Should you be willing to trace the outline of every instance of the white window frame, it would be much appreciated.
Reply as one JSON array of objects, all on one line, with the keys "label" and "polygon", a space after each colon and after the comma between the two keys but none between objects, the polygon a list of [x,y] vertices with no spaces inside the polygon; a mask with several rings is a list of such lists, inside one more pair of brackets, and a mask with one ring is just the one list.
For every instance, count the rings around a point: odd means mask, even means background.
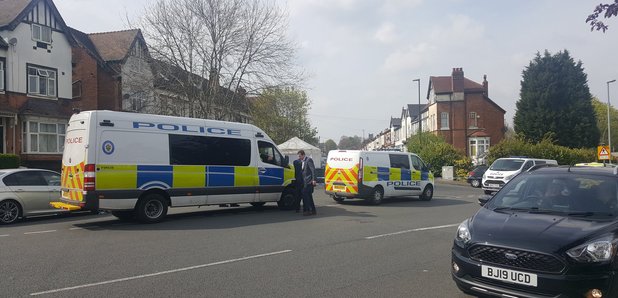
[{"label": "white window frame", "polygon": [[479,148],[483,148],[482,152],[486,152],[489,150],[490,142],[490,137],[471,137],[468,141],[469,151],[470,157],[474,160],[478,159],[481,151]]},{"label": "white window frame", "polygon": [[[57,97],[56,83],[57,81],[57,71],[53,69],[44,68],[32,65],[28,65],[27,68],[28,79],[27,82],[27,90],[29,95],[34,95],[48,97]],[[44,91],[46,93],[41,93],[40,86],[41,88],[41,83],[45,83],[46,87]],[[35,74],[31,74],[31,69]]]},{"label": "white window frame", "polygon": [[52,44],[52,29],[49,27],[38,24],[32,23],[31,26],[32,35],[32,40],[39,42],[48,44]]},{"label": "white window frame", "polygon": [[449,113],[447,112],[441,112],[440,115],[440,129],[442,130],[446,130],[450,129],[449,122]]},{"label": "white window frame", "polygon": [[4,61],[2,60],[0,60],[0,92],[3,92],[5,89],[5,83],[4,85],[5,80]]},{"label": "white window frame", "polygon": [[[22,153],[29,154],[60,154],[63,152],[67,126],[67,122],[60,122],[46,121],[28,120],[23,122],[22,130],[23,134],[22,147]],[[46,144],[42,144],[41,140],[41,136],[52,136],[56,141],[56,151],[44,150]],[[55,132],[42,132],[41,129],[42,125],[53,125],[55,128]],[[34,147],[32,143],[36,143]]]}]

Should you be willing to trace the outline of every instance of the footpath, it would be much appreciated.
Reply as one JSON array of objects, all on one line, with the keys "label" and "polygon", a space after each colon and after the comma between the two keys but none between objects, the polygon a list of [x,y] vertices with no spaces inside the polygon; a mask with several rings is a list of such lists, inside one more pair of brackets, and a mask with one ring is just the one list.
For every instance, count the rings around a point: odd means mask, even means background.
[{"label": "footpath", "polygon": [[456,185],[469,186],[469,185],[465,179],[466,178],[461,178],[458,180],[454,180],[442,179],[441,177],[437,177],[436,179],[435,177],[435,184],[449,184]]}]

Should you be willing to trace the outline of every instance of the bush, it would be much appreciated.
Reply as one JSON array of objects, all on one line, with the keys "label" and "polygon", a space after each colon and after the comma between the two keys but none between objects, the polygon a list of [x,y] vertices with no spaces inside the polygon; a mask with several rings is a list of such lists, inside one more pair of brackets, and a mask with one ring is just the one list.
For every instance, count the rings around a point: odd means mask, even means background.
[{"label": "bush", "polygon": [[472,170],[473,166],[472,161],[469,157],[464,157],[461,159],[456,160],[454,164],[455,170],[455,176],[458,177],[463,178],[467,177],[468,173]]},{"label": "bush", "polygon": [[[408,151],[418,154],[430,167],[430,171],[436,176],[441,176],[442,168],[444,166],[448,166],[453,165],[457,171],[456,161],[466,159],[465,155],[458,151],[455,147],[450,144],[446,143],[443,137],[435,135],[426,132],[419,135],[422,139],[422,144],[418,134],[408,139]],[[462,162],[460,166],[464,169],[469,170],[467,168],[466,162]]]},{"label": "bush", "polygon": [[558,164],[571,165],[578,163],[596,161],[596,148],[570,148],[554,144],[550,137],[546,137],[538,143],[534,144],[525,140],[525,139],[519,136],[514,138],[506,139],[491,147],[488,156],[488,164],[492,164],[495,159],[512,156],[525,156],[535,158],[552,159],[556,160]]},{"label": "bush", "polygon": [[10,154],[0,154],[0,169],[17,168],[20,166],[20,158],[18,155]]}]

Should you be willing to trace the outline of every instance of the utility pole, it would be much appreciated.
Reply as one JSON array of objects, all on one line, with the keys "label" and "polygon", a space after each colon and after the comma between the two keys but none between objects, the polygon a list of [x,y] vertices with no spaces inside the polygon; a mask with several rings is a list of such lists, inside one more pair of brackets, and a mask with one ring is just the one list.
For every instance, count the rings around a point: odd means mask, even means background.
[{"label": "utility pole", "polygon": [[418,113],[419,133],[419,148],[422,148],[422,113],[420,95],[420,79],[414,79],[413,81],[418,83]]}]

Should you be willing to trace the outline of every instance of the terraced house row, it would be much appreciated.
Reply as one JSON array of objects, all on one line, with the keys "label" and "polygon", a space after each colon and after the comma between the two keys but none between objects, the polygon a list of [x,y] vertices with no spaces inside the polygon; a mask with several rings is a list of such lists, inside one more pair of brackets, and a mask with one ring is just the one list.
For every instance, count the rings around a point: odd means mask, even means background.
[{"label": "terraced house row", "polygon": [[[177,80],[191,80],[195,89],[205,92],[210,88],[220,88],[217,77],[203,78],[151,58],[147,44],[139,29],[98,33],[84,33],[66,24],[52,0],[1,0],[0,5],[0,153],[19,154],[25,166],[59,170],[67,123],[74,110],[86,110],[101,109],[205,118],[192,107],[194,103],[175,88]],[[235,100],[232,112],[223,119],[247,123],[251,120],[244,92],[240,90],[232,95]],[[227,108],[230,104],[220,104],[218,108]],[[222,92],[233,92],[222,88]]]},{"label": "terraced house row", "polygon": [[421,131],[443,136],[448,143],[459,149],[472,159],[474,164],[483,164],[489,148],[492,144],[496,144],[502,140],[506,131],[504,116],[506,111],[490,99],[487,77],[485,75],[481,84],[464,77],[463,68],[453,68],[451,76],[430,76],[424,103],[418,104],[409,104],[403,108],[399,117],[391,117],[389,127],[375,135],[371,135],[364,149],[369,150],[406,150],[406,140]]}]

